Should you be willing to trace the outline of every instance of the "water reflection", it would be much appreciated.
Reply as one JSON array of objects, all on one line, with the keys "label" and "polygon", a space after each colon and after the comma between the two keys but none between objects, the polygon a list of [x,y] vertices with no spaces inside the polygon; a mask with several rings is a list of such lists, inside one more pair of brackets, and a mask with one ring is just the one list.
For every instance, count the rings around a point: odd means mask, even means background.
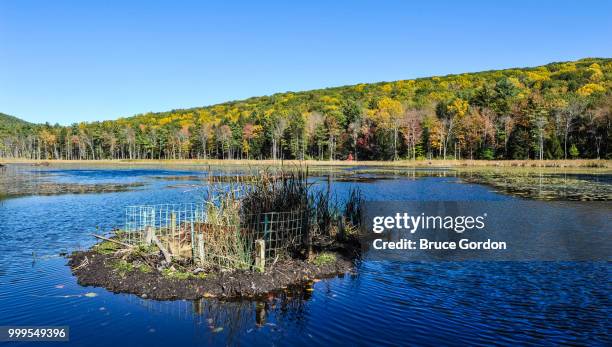
[{"label": "water reflection", "polygon": [[132,295],[128,296],[128,302],[142,307],[151,314],[160,314],[173,319],[185,321],[193,326],[195,340],[203,340],[212,344],[237,344],[249,334],[261,332],[265,330],[274,333],[280,333],[296,329],[301,330],[306,328],[308,318],[306,302],[312,298],[314,281],[271,293],[256,300],[238,300],[224,301],[216,299],[202,299],[191,301],[184,300],[172,301],[159,301],[143,299]]}]

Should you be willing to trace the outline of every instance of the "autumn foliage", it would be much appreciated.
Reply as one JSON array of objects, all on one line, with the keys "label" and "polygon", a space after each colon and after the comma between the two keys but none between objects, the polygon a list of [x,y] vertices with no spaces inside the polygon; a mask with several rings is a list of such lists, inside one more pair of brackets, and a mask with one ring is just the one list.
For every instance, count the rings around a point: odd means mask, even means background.
[{"label": "autumn foliage", "polygon": [[579,61],[549,64],[545,66],[356,85],[301,92],[289,92],[204,107],[143,114],[117,120],[74,124],[70,126],[25,123],[0,114],[0,157],[47,159],[170,159],[202,158],[237,159],[332,159],[381,160],[435,158],[514,159],[610,158],[611,94],[612,59],[584,59]]}]

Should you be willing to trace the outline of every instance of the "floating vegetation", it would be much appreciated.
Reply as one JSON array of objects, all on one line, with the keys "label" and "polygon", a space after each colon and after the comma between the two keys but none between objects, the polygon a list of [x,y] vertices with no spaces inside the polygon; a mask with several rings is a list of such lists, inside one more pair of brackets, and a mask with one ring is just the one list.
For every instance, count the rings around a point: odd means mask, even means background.
[{"label": "floating vegetation", "polygon": [[0,170],[0,199],[13,197],[35,195],[85,194],[92,193],[102,193],[127,191],[135,188],[144,186],[144,184],[139,182],[125,183],[83,184],[79,183],[69,183],[57,182],[53,180],[54,176],[52,171],[46,170],[36,170],[29,168],[29,170],[22,167],[8,166]]},{"label": "floating vegetation", "polygon": [[386,175],[387,176],[379,175],[363,175],[355,174],[353,175],[345,175],[334,177],[334,182],[340,182],[363,183],[371,183],[383,180],[392,180],[396,178],[392,176]]},{"label": "floating vegetation", "polygon": [[225,174],[221,175],[214,174],[206,175],[172,175],[150,176],[149,178],[156,180],[175,181],[194,181],[202,183],[208,181],[213,181],[217,183],[225,182],[227,183],[231,183],[235,182],[237,177],[240,177],[241,182],[245,182],[249,181],[254,182],[256,181],[256,176],[250,175],[246,175],[237,171],[236,173]]},{"label": "floating vegetation", "polygon": [[189,175],[169,175],[167,176],[149,176],[148,178],[157,180],[174,181],[198,181],[205,180],[207,176]]},{"label": "floating vegetation", "polygon": [[521,197],[542,200],[598,201],[607,201],[612,200],[612,185],[606,182],[605,178],[600,181],[584,175],[573,174],[567,175],[555,173],[513,172],[491,170],[489,171],[483,171],[464,173],[461,176],[465,182],[488,185],[501,192]]}]

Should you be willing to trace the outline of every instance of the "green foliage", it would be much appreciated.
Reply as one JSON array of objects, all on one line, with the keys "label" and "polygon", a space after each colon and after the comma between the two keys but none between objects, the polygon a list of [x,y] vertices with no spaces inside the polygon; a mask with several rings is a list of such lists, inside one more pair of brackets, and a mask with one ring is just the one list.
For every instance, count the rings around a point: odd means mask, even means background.
[{"label": "green foliage", "polygon": [[120,247],[121,246],[117,244],[109,241],[102,241],[95,246],[95,251],[101,254],[112,254],[117,251]]},{"label": "green foliage", "polygon": [[33,126],[33,124],[20,119],[19,118],[2,113],[0,113],[0,135],[12,133],[17,133],[21,129]]},{"label": "green foliage", "polygon": [[120,274],[120,276],[124,277],[129,273],[135,270],[133,264],[125,260],[118,260],[113,263],[112,266],[115,271]]},{"label": "green foliage", "polygon": [[569,153],[572,158],[577,158],[579,155],[579,153],[578,149],[575,144],[572,144],[569,150]]},{"label": "green foliage", "polygon": [[515,129],[510,135],[508,147],[509,147],[509,159],[521,160],[529,158],[529,152],[531,145],[531,138],[528,131],[525,127],[521,126]]},{"label": "green foliage", "polygon": [[481,156],[480,154],[481,159],[488,160],[493,160],[494,158],[494,153],[493,149],[489,148],[484,148],[482,151]]},{"label": "green foliage", "polygon": [[545,157],[558,158],[559,144],[564,148],[568,138],[576,140],[580,154],[586,157],[610,157],[610,119],[612,58],[590,58],[569,62],[560,62],[532,68],[511,69],[339,87],[299,92],[289,92],[228,102],[211,106],[142,114],[113,121],[82,123],[65,126],[29,123],[0,113],[0,157],[47,159],[186,159],[190,158],[251,159],[346,159],[350,154],[360,160],[384,160],[419,157],[470,157],[474,154],[483,158],[534,158],[546,138]]},{"label": "green foliage", "polygon": [[563,149],[560,142],[558,137],[553,135],[548,143],[548,144],[546,152],[546,158],[549,159],[559,159],[563,158],[564,152],[563,154]]},{"label": "green foliage", "polygon": [[321,266],[331,264],[335,262],[336,260],[336,255],[333,253],[328,252],[324,252],[317,255],[312,262],[314,264],[318,266]]}]

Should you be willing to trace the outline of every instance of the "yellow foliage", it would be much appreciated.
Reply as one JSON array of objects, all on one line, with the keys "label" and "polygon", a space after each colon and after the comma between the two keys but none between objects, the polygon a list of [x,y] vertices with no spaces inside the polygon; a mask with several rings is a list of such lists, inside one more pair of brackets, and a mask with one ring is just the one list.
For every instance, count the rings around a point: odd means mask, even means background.
[{"label": "yellow foliage", "polygon": [[573,72],[577,71],[577,68],[575,63],[571,62],[569,63],[567,63],[563,64],[561,68],[557,73],[562,73]]},{"label": "yellow foliage", "polygon": [[212,107],[212,109],[213,113],[218,114],[222,114],[224,113],[226,108],[225,107],[224,105],[216,105]]},{"label": "yellow foliage", "polygon": [[331,96],[326,95],[322,95],[320,99],[324,104],[338,104],[339,102],[340,101],[336,98]]},{"label": "yellow foliage", "polygon": [[545,81],[550,79],[550,73],[548,70],[544,69],[539,69],[536,71],[527,71],[525,74],[527,78],[530,82],[540,82]]},{"label": "yellow foliage", "polygon": [[226,114],[226,117],[232,122],[236,122],[239,118],[241,113],[239,108],[235,107],[230,108]]},{"label": "yellow foliage", "polygon": [[471,83],[468,76],[464,74],[458,76],[455,82],[455,83],[458,87],[462,89],[465,88],[469,88],[471,85]]},{"label": "yellow foliage", "polygon": [[424,120],[424,125],[429,128],[430,133],[429,140],[431,147],[437,150],[441,150],[443,145],[444,134],[443,127],[440,121],[436,117],[432,115],[427,115]]},{"label": "yellow foliage", "polygon": [[518,78],[514,77],[509,77],[508,80],[510,82],[516,87],[520,89],[523,89],[525,87],[523,83],[520,82]]},{"label": "yellow foliage", "polygon": [[44,143],[47,145],[50,145],[56,142],[56,136],[51,132],[46,129],[40,130],[39,137],[42,141]]},{"label": "yellow foliage", "polygon": [[159,122],[160,125],[163,126],[168,124],[172,122],[173,120],[171,116],[167,117],[165,117],[160,119]]},{"label": "yellow foliage", "polygon": [[365,87],[365,84],[361,83],[362,84],[358,84],[353,87],[353,88],[355,91],[360,93],[364,91]]},{"label": "yellow foliage", "polygon": [[434,92],[430,92],[426,98],[432,102],[437,102],[447,100],[453,97],[453,93],[449,91],[436,91]]},{"label": "yellow foliage", "polygon": [[604,93],[606,89],[602,86],[599,84],[592,83],[588,83],[577,90],[577,94],[578,94],[584,97],[588,96],[594,93]]},{"label": "yellow foliage", "polygon": [[392,125],[403,112],[403,107],[401,103],[388,97],[383,97],[378,103],[378,109],[376,113],[376,117],[378,118],[378,121],[388,126]]},{"label": "yellow foliage", "polygon": [[453,113],[458,117],[462,117],[467,113],[469,106],[468,102],[462,99],[458,98],[454,100],[448,106],[448,110]]},{"label": "yellow foliage", "polygon": [[603,77],[603,73],[599,64],[595,63],[593,63],[586,69],[591,72],[590,80],[594,82],[596,82],[600,81]]}]

